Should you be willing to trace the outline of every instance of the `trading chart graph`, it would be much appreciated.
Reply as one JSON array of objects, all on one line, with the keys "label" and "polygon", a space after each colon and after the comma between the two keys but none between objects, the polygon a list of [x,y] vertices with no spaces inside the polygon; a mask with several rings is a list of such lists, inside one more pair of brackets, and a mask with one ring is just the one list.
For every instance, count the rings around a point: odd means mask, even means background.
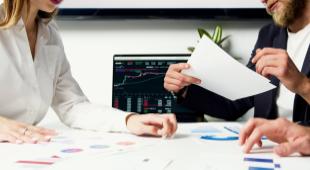
[{"label": "trading chart graph", "polygon": [[186,62],[188,57],[118,57],[114,60],[113,83],[113,107],[126,111],[130,112],[147,113],[187,113],[191,111],[177,104],[176,100],[172,94],[164,89],[163,84],[165,74],[170,64],[173,64],[181,62]]}]

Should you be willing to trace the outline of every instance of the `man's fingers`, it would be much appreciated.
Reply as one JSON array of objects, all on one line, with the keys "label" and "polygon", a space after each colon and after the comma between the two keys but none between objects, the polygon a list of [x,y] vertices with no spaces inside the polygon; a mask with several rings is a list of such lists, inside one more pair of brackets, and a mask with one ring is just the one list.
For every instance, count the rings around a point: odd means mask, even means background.
[{"label": "man's fingers", "polygon": [[164,88],[169,91],[177,92],[181,90],[182,89],[178,86],[172,84],[164,83]]},{"label": "man's fingers", "polygon": [[164,79],[164,83],[166,83],[168,85],[174,85],[178,87],[180,89],[185,88],[183,87],[188,86],[191,84],[184,82],[183,82],[177,79],[169,78],[171,77],[167,77]]},{"label": "man's fingers", "polygon": [[177,72],[172,72],[168,73],[167,71],[166,77],[169,77],[170,78],[179,80],[181,83],[194,84],[194,83],[198,84],[202,81],[198,79],[193,77],[187,76]]},{"label": "man's fingers", "polygon": [[301,153],[303,155],[310,155],[310,138],[307,136],[299,138],[294,141],[292,141],[284,143],[281,144],[276,147],[275,146],[274,152],[280,156],[285,157],[297,152]]},{"label": "man's fingers", "polygon": [[[305,136],[299,141],[298,141],[296,145],[300,146],[302,146],[298,148],[298,153],[299,151],[302,155],[306,156],[310,156],[310,136],[308,135],[306,136]],[[298,144],[298,142],[302,143],[303,144]]]},{"label": "man's fingers", "polygon": [[279,68],[271,67],[264,67],[261,73],[261,75],[265,76],[263,77],[268,77],[270,75],[278,77],[281,75],[281,70],[277,69]]},{"label": "man's fingers", "polygon": [[264,49],[259,49],[255,52],[257,52],[253,59],[252,60],[251,59],[252,63],[256,64],[259,59],[260,61],[260,58],[266,55],[269,55],[276,54],[284,52],[285,51],[281,49],[269,48],[262,48]]},{"label": "man's fingers", "polygon": [[259,126],[266,122],[266,120],[258,118],[254,118],[256,119],[250,119],[242,129],[239,135],[239,143],[240,145],[244,145],[244,144],[246,140],[251,134],[257,125],[258,126]]},{"label": "man's fingers", "polygon": [[287,143],[283,143],[279,145],[274,148],[274,152],[278,155],[282,157],[285,157],[290,155],[295,152],[297,152],[297,146],[292,143],[286,142]]},{"label": "man's fingers", "polygon": [[260,140],[259,141],[258,140],[256,144],[258,145],[256,146],[262,147],[263,145],[262,141]]},{"label": "man's fingers", "polygon": [[174,71],[179,72],[185,69],[189,69],[190,67],[190,65],[186,63],[179,63],[177,64],[173,64],[169,66],[168,71],[172,71],[170,70]]},{"label": "man's fingers", "polygon": [[243,149],[244,153],[249,153],[252,148],[253,148],[254,144],[260,143],[258,142],[261,141],[262,136],[264,136],[269,129],[269,128],[268,124],[264,124],[264,125],[259,126],[256,128],[255,128],[253,132],[248,139],[247,139]]},{"label": "man's fingers", "polygon": [[256,72],[260,74],[261,74],[261,73],[265,66],[266,67],[278,67],[279,65],[279,61],[277,57],[278,56],[272,55],[267,55],[262,57],[261,58],[261,59],[257,61],[256,66]]}]

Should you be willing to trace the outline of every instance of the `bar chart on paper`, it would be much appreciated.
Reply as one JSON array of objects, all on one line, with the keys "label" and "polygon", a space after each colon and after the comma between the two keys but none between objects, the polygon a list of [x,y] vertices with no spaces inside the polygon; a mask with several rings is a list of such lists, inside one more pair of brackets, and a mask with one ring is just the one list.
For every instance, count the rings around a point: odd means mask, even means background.
[{"label": "bar chart on paper", "polygon": [[[35,145],[25,144],[21,145],[16,153],[15,158],[10,160],[11,162],[11,167],[20,170],[30,170],[37,169],[35,170],[45,169],[50,167],[58,163],[58,162],[62,162],[72,158],[84,156],[89,156],[99,154],[103,156],[115,155],[125,153],[137,149],[150,146],[155,142],[151,142],[137,138],[131,135],[122,135],[122,136],[115,134],[107,134],[101,135],[105,137],[98,136],[99,133],[70,131],[71,132],[64,132],[59,135],[52,138],[51,142],[47,143],[40,143]],[[6,144],[9,149],[15,145],[12,144]]]}]

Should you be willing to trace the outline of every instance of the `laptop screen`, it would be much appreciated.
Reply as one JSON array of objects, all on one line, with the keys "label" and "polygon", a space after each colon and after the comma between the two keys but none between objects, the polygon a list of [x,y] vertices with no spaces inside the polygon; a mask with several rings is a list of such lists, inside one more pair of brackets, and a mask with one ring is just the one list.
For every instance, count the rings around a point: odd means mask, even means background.
[{"label": "laptop screen", "polygon": [[113,97],[112,104],[114,108],[130,112],[136,112],[141,114],[148,113],[175,113],[177,117],[178,121],[187,122],[196,120],[193,111],[178,104],[177,103],[175,97],[169,92],[165,90],[163,86],[165,74],[170,64],[186,62],[190,55],[186,54],[179,54],[177,55],[115,55],[113,63],[113,91],[112,95]]}]

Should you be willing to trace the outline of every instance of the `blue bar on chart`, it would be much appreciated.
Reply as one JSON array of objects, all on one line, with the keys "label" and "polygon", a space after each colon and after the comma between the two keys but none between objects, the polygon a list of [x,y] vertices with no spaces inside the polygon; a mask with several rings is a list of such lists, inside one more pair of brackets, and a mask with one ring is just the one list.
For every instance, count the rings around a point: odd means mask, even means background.
[{"label": "blue bar on chart", "polygon": [[275,164],[275,168],[281,168],[281,165],[279,164]]},{"label": "blue bar on chart", "polygon": [[237,140],[240,138],[237,136],[217,136],[208,135],[204,136],[199,137],[204,140],[219,141],[232,141]]},{"label": "blue bar on chart", "polygon": [[249,167],[249,169],[247,170],[275,170],[273,168],[269,168],[259,167]]},{"label": "blue bar on chart", "polygon": [[253,162],[268,163],[273,163],[273,159],[269,159],[255,158],[244,158],[244,161],[249,162]]}]

